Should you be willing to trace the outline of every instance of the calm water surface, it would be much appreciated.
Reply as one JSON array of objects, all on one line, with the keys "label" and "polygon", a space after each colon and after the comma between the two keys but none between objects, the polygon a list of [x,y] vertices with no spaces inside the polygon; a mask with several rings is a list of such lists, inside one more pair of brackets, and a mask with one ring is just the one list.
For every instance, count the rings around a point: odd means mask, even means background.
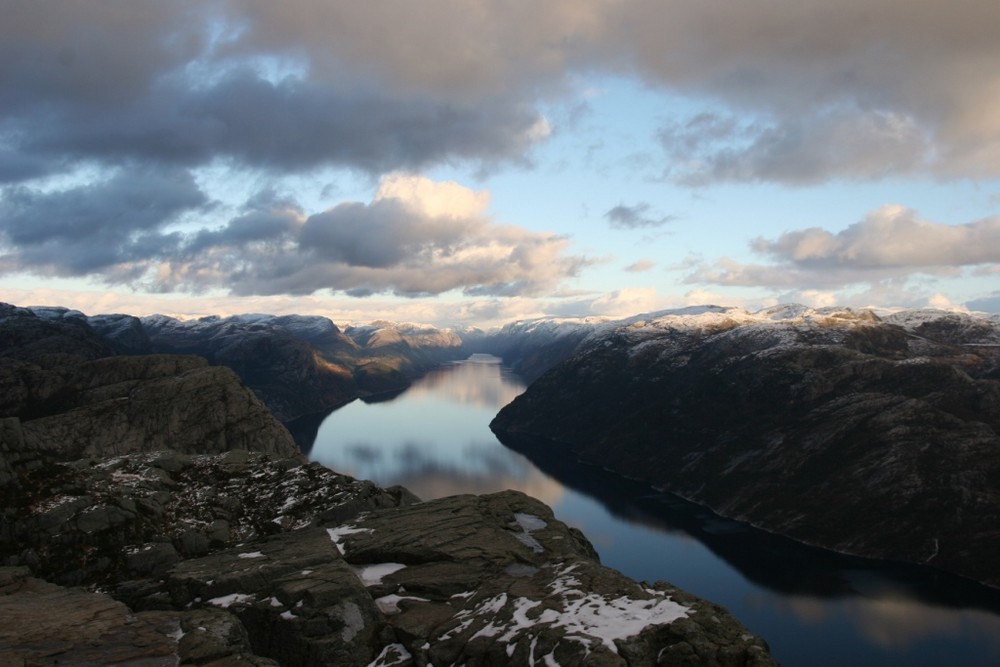
[{"label": "calm water surface", "polygon": [[776,658],[787,666],[855,665],[888,666],[1000,666],[1000,594],[930,570],[844,557],[806,547],[725,520],[674,497],[600,471],[532,451],[532,460],[500,443],[487,426],[500,408],[524,390],[523,383],[492,358],[479,357],[431,372],[394,400],[375,403],[354,402],[336,411],[322,423],[309,456],[336,470],[385,485],[402,484],[425,500],[458,493],[483,493],[514,488],[547,502],[560,520],[584,530],[605,563],[641,581],[664,579],[692,593],[721,604],[768,641]]}]

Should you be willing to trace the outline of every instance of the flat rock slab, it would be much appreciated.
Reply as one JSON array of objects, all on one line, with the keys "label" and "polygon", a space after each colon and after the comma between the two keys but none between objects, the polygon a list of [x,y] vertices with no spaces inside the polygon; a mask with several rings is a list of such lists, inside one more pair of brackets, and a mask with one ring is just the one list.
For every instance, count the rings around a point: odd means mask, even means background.
[{"label": "flat rock slab", "polygon": [[665,584],[642,585],[599,563],[590,543],[577,531],[556,520],[546,505],[521,493],[510,491],[482,496],[458,496],[364,515],[351,524],[330,531],[345,559],[354,565],[396,636],[397,645],[385,647],[387,664],[447,664],[492,665],[524,664],[653,665],[669,655],[676,662],[727,665],[773,665],[765,644],[748,633],[722,609],[681,593]]},{"label": "flat rock slab", "polygon": [[0,627],[0,665],[56,665],[101,666],[113,664],[140,665],[144,667],[173,667],[178,664],[177,642],[181,633],[178,614],[171,612],[148,612],[134,615],[124,604],[106,595],[65,588],[30,577],[27,568],[0,568],[0,618],[4,619]]}]

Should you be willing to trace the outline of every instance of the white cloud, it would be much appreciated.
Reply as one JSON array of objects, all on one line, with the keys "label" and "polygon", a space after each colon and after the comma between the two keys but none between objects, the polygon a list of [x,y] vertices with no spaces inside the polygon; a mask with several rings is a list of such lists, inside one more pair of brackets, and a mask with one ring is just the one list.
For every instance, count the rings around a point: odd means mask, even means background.
[{"label": "white cloud", "polygon": [[893,268],[903,268],[915,271],[944,267],[959,267],[1000,262],[1000,215],[960,225],[949,225],[923,220],[914,210],[896,205],[887,205],[873,211],[864,219],[835,234],[817,227],[785,233],[773,241],[758,238],[754,243],[754,249],[781,262],[788,262],[803,269],[847,268],[859,270]]},{"label": "white cloud", "polygon": [[487,191],[474,191],[452,181],[446,182],[436,182],[418,175],[402,173],[396,173],[383,177],[373,201],[388,200],[397,200],[410,209],[432,218],[436,217],[462,219],[482,216],[489,204],[490,196]]}]

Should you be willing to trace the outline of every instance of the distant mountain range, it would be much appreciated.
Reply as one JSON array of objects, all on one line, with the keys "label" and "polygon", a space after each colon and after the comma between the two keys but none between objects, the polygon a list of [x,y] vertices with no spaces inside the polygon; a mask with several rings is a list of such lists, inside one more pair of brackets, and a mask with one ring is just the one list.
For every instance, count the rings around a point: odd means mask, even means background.
[{"label": "distant mountain range", "polygon": [[403,391],[415,377],[444,362],[483,352],[498,356],[532,383],[524,394],[500,412],[492,426],[507,445],[527,451],[565,451],[585,462],[645,481],[712,508],[717,513],[810,543],[851,554],[930,564],[1000,587],[1000,387],[1000,317],[935,310],[914,310],[876,315],[872,311],[783,305],[755,312],[716,306],[691,307],[613,320],[598,318],[546,318],[512,323],[495,330],[456,330],[387,322],[341,328],[325,317],[253,315],[182,320],[164,316],[88,315],[58,307],[16,309],[92,332],[102,345],[92,356],[159,353],[192,354],[233,370],[277,418],[289,425],[305,424],[297,439],[306,448],[324,414],[357,397],[373,400]]},{"label": "distant mountain range", "polygon": [[[515,491],[421,502],[402,486],[384,489],[307,461],[288,432],[232,371],[258,380],[257,390],[284,406],[309,406],[309,393],[329,378],[342,377],[344,392],[366,391],[359,369],[381,363],[404,379],[439,355],[452,356],[462,343],[452,333],[385,324],[340,331],[323,318],[248,316],[181,323],[166,317],[88,316],[57,308],[24,309],[0,303],[0,609],[0,664],[147,665],[325,665],[536,664],[536,654],[560,664],[630,664],[774,665],[766,644],[721,608],[661,582],[640,584],[601,564],[583,533],[560,522],[543,503]],[[156,353],[159,347],[210,353],[216,366],[196,355]]]}]

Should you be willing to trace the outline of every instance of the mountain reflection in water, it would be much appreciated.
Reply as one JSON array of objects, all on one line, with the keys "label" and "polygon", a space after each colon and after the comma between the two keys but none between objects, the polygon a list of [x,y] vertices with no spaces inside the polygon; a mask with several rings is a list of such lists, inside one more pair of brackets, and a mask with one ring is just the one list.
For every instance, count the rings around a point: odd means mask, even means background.
[{"label": "mountain reflection in water", "polygon": [[386,486],[402,484],[425,500],[460,493],[484,493],[515,488],[550,504],[560,519],[583,530],[607,564],[639,580],[663,579],[724,606],[769,642],[775,657],[785,665],[1000,665],[1000,593],[929,569],[852,558],[809,547],[722,518],[674,496],[570,460],[539,443],[523,441],[500,444],[487,426],[500,408],[525,389],[522,382],[491,357],[449,365],[428,374],[395,399],[376,403],[353,402],[329,415],[320,426],[309,456],[333,469]]}]

